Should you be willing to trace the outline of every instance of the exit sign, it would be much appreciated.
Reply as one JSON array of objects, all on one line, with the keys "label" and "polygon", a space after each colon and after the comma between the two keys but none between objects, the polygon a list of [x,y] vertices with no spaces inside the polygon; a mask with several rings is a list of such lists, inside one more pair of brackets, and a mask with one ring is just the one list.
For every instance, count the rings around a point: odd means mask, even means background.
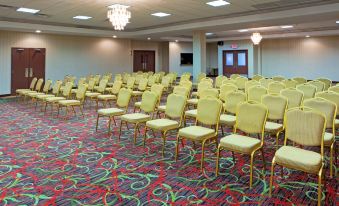
[{"label": "exit sign", "polygon": [[236,44],[231,44],[231,48],[233,49],[237,49],[238,47],[238,45]]}]

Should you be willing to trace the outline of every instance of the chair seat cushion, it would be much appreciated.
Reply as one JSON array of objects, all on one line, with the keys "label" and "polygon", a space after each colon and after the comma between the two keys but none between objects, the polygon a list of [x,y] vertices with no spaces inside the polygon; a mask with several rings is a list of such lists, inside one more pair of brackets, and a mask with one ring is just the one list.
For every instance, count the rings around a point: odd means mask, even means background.
[{"label": "chair seat cushion", "polygon": [[108,81],[107,86],[112,87],[114,84],[114,82],[109,82]]},{"label": "chair seat cushion", "polygon": [[277,150],[275,154],[275,162],[280,165],[282,165],[286,167],[311,173],[318,173],[319,170],[322,164],[321,155],[318,153],[311,151],[298,148],[290,146],[283,146]]},{"label": "chair seat cushion", "polygon": [[139,91],[132,91],[132,96],[139,96],[143,94],[143,92]]},{"label": "chair seat cushion", "polygon": [[37,95],[36,98],[42,100],[52,97],[55,97],[55,95],[51,94],[43,94],[41,95]]},{"label": "chair seat cushion", "polygon": [[220,143],[221,146],[226,149],[232,151],[248,154],[259,147],[261,142],[259,139],[254,138],[246,136],[235,134],[231,134],[231,135],[221,138]]},{"label": "chair seat cushion", "polygon": [[88,93],[86,93],[86,97],[96,97],[100,95],[101,95],[101,93],[97,93],[93,92],[94,93],[90,92]]},{"label": "chair seat cushion", "polygon": [[196,105],[198,104],[198,100],[200,99],[188,99],[187,102],[187,104],[191,104]]},{"label": "chair seat cushion", "polygon": [[335,122],[335,126],[336,128],[339,127],[339,119],[336,119]]},{"label": "chair seat cushion", "polygon": [[71,89],[71,93],[73,94],[77,93],[78,89]]},{"label": "chair seat cushion", "polygon": [[324,137],[324,145],[326,146],[330,146],[334,141],[334,137],[333,133],[331,133],[325,132]]},{"label": "chair seat cushion", "polygon": [[18,89],[17,88],[16,93],[20,93],[24,91],[33,91],[29,89]]},{"label": "chair seat cushion", "polygon": [[50,98],[46,98],[47,103],[48,102],[52,102],[51,103],[57,102],[61,100],[65,100],[67,98],[63,97],[48,97]]},{"label": "chair seat cushion", "polygon": [[197,97],[198,96],[198,92],[192,92],[191,96],[193,97]]},{"label": "chair seat cushion", "polygon": [[38,92],[34,92],[36,93],[28,93],[27,96],[32,97],[34,97],[32,98],[39,96],[37,95],[42,95],[46,93]]},{"label": "chair seat cushion", "polygon": [[283,125],[278,123],[272,122],[266,122],[265,127],[265,131],[270,132],[278,132],[282,130],[283,130]]},{"label": "chair seat cushion", "polygon": [[229,126],[234,126],[236,121],[236,117],[232,115],[226,114],[222,114],[220,117],[220,124],[225,124]]},{"label": "chair seat cushion", "polygon": [[27,91],[22,91],[21,94],[23,95],[27,95],[31,93],[37,93],[37,91],[33,91],[29,90]]},{"label": "chair seat cushion", "polygon": [[62,100],[58,102],[60,103],[59,104],[66,106],[78,106],[82,103],[78,100]]},{"label": "chair seat cushion", "polygon": [[150,116],[146,114],[138,113],[133,113],[131,114],[126,114],[121,116],[121,120],[122,120],[132,123],[138,123],[145,122],[149,120],[150,120]]},{"label": "chair seat cushion", "polygon": [[140,107],[141,106],[141,102],[135,102],[134,106],[136,107]]},{"label": "chair seat cushion", "polygon": [[202,140],[207,138],[214,137],[215,135],[215,130],[209,128],[198,126],[189,126],[191,127],[186,127],[179,130],[179,136],[195,140]]},{"label": "chair seat cushion", "polygon": [[166,110],[166,105],[162,105],[158,106],[158,111],[165,112]]},{"label": "chair seat cushion", "polygon": [[197,109],[193,109],[195,110],[191,110],[185,111],[185,117],[193,117],[193,118],[197,117]]},{"label": "chair seat cushion", "polygon": [[122,115],[126,112],[124,110],[117,108],[108,108],[104,109],[100,109],[98,110],[98,114],[105,116],[113,116]]},{"label": "chair seat cushion", "polygon": [[179,123],[176,121],[168,119],[157,119],[155,120],[151,120],[146,122],[146,126],[150,128],[163,131],[165,130],[169,130],[174,129],[179,127]]},{"label": "chair seat cushion", "polygon": [[117,98],[116,95],[99,95],[96,97],[100,100],[115,100]]}]

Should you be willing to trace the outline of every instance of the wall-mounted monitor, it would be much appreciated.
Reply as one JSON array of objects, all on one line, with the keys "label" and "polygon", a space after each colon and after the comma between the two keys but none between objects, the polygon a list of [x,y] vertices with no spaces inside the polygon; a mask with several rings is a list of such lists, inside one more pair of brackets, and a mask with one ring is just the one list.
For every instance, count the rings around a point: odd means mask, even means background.
[{"label": "wall-mounted monitor", "polygon": [[181,53],[181,65],[193,65],[193,53]]}]

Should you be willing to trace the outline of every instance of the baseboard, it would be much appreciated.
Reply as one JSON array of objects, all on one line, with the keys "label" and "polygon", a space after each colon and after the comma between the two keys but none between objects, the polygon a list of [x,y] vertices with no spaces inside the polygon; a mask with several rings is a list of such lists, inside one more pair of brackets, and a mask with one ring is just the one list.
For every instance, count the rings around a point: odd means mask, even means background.
[{"label": "baseboard", "polygon": [[5,97],[12,96],[12,94],[4,94],[0,95],[0,97]]}]

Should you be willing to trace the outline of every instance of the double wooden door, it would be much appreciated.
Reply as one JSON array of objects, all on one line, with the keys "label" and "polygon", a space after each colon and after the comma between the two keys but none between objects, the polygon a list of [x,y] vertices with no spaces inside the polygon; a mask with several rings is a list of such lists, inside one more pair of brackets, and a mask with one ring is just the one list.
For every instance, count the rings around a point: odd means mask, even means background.
[{"label": "double wooden door", "polygon": [[246,50],[224,50],[223,53],[223,74],[227,76],[229,76],[232,74],[243,74],[248,75],[248,51]]},{"label": "double wooden door", "polygon": [[11,59],[11,93],[14,94],[16,89],[25,88],[29,88],[30,83],[34,77],[41,78],[45,78],[45,64],[46,48],[12,48]]},{"label": "double wooden door", "polygon": [[133,55],[133,71],[136,72],[141,71],[146,72],[150,71],[155,72],[155,51],[141,50],[134,50]]}]

